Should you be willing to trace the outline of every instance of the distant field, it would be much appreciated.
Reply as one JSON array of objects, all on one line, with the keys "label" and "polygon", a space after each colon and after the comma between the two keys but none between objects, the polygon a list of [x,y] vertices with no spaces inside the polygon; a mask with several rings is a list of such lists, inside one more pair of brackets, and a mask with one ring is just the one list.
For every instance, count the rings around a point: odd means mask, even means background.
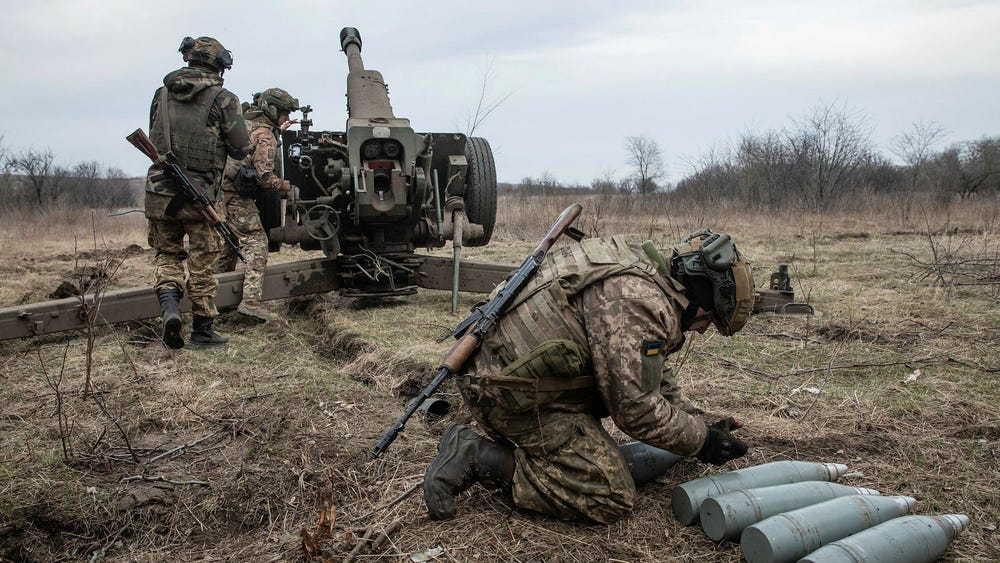
[{"label": "distant field", "polygon": [[[356,560],[410,560],[409,554],[441,546],[439,561],[740,561],[738,544],[714,544],[696,527],[683,527],[669,514],[672,485],[720,470],[689,461],[675,467],[662,482],[646,486],[633,516],[611,526],[572,524],[514,510],[505,498],[474,488],[459,502],[458,517],[445,523],[428,520],[419,489],[407,496],[436,452],[437,437],[447,421],[414,421],[381,460],[370,462],[366,453],[432,373],[450,342],[437,342],[461,317],[449,315],[450,293],[423,290],[416,296],[370,303],[328,295],[272,304],[281,320],[261,327],[226,318],[218,328],[233,340],[224,351],[167,351],[158,340],[156,319],[98,331],[89,363],[94,392],[84,395],[88,337],[76,332],[0,344],[0,560],[215,561],[304,561],[303,530],[316,540],[317,560],[342,561],[366,535],[375,544],[357,549]],[[889,201],[871,203],[869,211],[847,214],[757,213],[724,206],[700,210],[652,199],[590,196],[577,226],[590,233],[650,238],[666,248],[695,227],[709,226],[730,232],[754,266],[757,286],[764,286],[778,263],[789,263],[796,294],[821,312],[815,317],[754,316],[741,334],[727,339],[710,330],[673,357],[689,395],[707,412],[706,420],[730,414],[744,420],[751,453],[726,470],[785,459],[847,463],[852,471],[841,482],[917,498],[917,514],[966,513],[973,521],[946,553],[944,561],[1000,560],[1000,388],[1000,201],[993,199],[920,209],[904,224]],[[79,280],[86,267],[109,266],[114,288],[149,284],[152,268],[142,214],[112,217],[71,210],[4,218],[0,241],[0,307],[44,300],[65,281]],[[518,264],[571,197],[504,197],[500,201],[494,245],[466,250],[466,258]],[[288,249],[272,257],[283,262],[317,255]],[[462,294],[459,307],[466,310],[484,296]]]}]

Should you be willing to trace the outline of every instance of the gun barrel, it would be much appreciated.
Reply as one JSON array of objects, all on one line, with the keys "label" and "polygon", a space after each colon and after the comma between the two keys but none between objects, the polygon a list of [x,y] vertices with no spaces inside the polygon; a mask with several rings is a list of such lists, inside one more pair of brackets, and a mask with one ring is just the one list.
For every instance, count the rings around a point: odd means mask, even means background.
[{"label": "gun barrel", "polygon": [[356,28],[346,27],[341,30],[340,36],[342,49],[347,57],[349,72],[347,80],[348,117],[355,118],[370,119],[374,118],[389,119],[395,119],[389,100],[387,88],[384,80],[380,72],[372,70],[366,70],[360,53],[362,44],[360,33]]},{"label": "gun barrel", "polygon": [[360,33],[356,28],[350,27],[344,27],[340,33],[340,38],[342,49],[347,57],[348,61],[349,72],[360,72],[365,71],[363,61],[360,55],[362,46],[362,42]]}]

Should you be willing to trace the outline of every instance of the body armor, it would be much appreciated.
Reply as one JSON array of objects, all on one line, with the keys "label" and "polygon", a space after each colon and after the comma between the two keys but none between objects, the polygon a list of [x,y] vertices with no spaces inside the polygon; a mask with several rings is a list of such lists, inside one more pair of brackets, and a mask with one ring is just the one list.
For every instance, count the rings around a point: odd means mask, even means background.
[{"label": "body armor", "polygon": [[[171,95],[167,96],[171,137],[169,147],[184,168],[194,172],[221,171],[225,166],[227,154],[226,145],[215,128],[209,127],[208,122],[209,113],[216,98],[223,88],[220,84],[203,89],[188,103],[181,103]],[[166,152],[168,148],[164,133],[161,108],[154,117],[150,138],[160,152]]]},{"label": "body armor", "polygon": [[627,244],[622,236],[608,239],[589,239],[553,251],[534,277],[520,294],[492,333],[484,339],[483,348],[500,358],[505,367],[498,375],[477,378],[485,385],[508,390],[504,401],[513,411],[526,412],[559,403],[562,410],[582,411],[588,409],[597,400],[586,332],[581,316],[572,299],[593,284],[614,276],[631,275],[643,278],[654,284],[682,310],[688,305],[681,285],[673,279],[658,275],[655,262],[640,249]]}]

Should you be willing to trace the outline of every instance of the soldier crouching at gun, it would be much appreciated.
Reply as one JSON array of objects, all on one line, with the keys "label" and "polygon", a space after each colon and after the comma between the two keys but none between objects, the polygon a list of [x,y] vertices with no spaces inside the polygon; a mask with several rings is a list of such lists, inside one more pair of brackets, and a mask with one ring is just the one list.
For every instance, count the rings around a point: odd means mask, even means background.
[{"label": "soldier crouching at gun", "polygon": [[[562,518],[609,523],[628,515],[635,503],[637,486],[663,475],[679,454],[717,465],[745,455],[749,447],[730,433],[742,425],[730,416],[710,425],[684,410],[692,410],[665,363],[666,356],[682,347],[685,331],[703,332],[713,323],[722,335],[731,336],[742,328],[752,310],[754,288],[750,269],[728,234],[701,229],[673,248],[668,262],[649,241],[640,248],[626,243],[621,237],[573,242],[550,253],[481,343],[456,381],[479,426],[492,440],[480,436],[470,427],[453,423],[444,430],[436,456],[426,472],[422,489],[431,519],[448,519],[455,514],[456,496],[478,482],[491,489],[510,490],[515,506]],[[608,417],[636,442],[619,446],[602,426],[601,418]]]},{"label": "soldier crouching at gun", "polygon": [[[299,101],[281,88],[270,88],[256,95],[244,114],[253,149],[244,159],[231,158],[227,161],[222,184],[227,225],[238,236],[246,259],[241,301],[237,308],[239,314],[265,323],[271,319],[262,302],[262,280],[267,263],[268,241],[255,200],[260,190],[273,190],[285,194],[291,189],[290,183],[274,172],[279,145],[278,134],[299,121],[290,119],[290,114],[299,110]],[[225,248],[219,262],[217,272],[230,272],[236,268],[238,258],[233,248]]]}]

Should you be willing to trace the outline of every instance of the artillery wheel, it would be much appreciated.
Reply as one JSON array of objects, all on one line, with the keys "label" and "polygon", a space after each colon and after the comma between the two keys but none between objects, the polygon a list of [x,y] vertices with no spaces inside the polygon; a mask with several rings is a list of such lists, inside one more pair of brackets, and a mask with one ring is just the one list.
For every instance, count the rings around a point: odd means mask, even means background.
[{"label": "artillery wheel", "polygon": [[471,237],[463,243],[468,246],[484,246],[490,241],[495,224],[497,205],[497,185],[495,164],[491,148],[486,138],[471,137],[467,140],[465,151],[468,164],[468,178],[465,199],[465,210],[470,222],[482,225],[484,230],[483,237]]},{"label": "artillery wheel", "polygon": [[281,246],[281,242],[270,242],[270,228],[279,227],[282,225],[281,209],[281,194],[273,190],[266,190],[260,189],[255,198],[255,202],[258,209],[261,222],[265,233],[268,238],[268,252],[278,252]]}]

